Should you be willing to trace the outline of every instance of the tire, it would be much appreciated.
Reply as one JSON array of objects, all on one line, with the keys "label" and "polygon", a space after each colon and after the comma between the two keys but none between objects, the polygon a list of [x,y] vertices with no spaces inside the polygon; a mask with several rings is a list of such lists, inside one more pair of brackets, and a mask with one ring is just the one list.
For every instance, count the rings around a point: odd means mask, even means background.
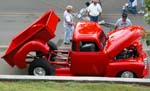
[{"label": "tire", "polygon": [[124,72],[120,72],[117,77],[126,78],[135,78],[136,76],[133,72],[129,71],[122,71]]},{"label": "tire", "polygon": [[47,44],[50,48],[52,50],[57,50],[58,49],[55,43],[51,41],[48,41]]},{"label": "tire", "polygon": [[42,57],[43,55],[41,51],[36,51],[36,57]]},{"label": "tire", "polygon": [[[48,41],[47,44],[50,48],[52,50],[58,50],[58,49],[55,43],[51,41]],[[56,54],[55,56],[55,54],[51,54],[51,59],[50,57],[51,61],[55,61]]]},{"label": "tire", "polygon": [[[56,45],[56,44],[51,41],[48,41],[47,44],[50,48],[52,50],[58,50],[58,49]],[[36,56],[38,57],[42,57],[42,52],[40,51],[36,51]],[[51,59],[55,60],[54,59],[53,57],[55,57],[55,55],[51,55]]]},{"label": "tire", "polygon": [[34,60],[29,66],[28,71],[29,75],[42,76],[51,75],[55,75],[56,71],[55,73],[55,69],[48,61],[41,58],[38,58]]}]

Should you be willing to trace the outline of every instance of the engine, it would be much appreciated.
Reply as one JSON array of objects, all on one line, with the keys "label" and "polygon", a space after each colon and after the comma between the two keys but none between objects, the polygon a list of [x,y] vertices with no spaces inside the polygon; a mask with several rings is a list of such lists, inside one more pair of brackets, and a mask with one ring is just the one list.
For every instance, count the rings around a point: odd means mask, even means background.
[{"label": "engine", "polygon": [[134,45],[130,46],[126,48],[123,49],[115,58],[116,60],[121,59],[134,58],[139,57],[139,54],[137,50],[136,46],[132,46]]}]

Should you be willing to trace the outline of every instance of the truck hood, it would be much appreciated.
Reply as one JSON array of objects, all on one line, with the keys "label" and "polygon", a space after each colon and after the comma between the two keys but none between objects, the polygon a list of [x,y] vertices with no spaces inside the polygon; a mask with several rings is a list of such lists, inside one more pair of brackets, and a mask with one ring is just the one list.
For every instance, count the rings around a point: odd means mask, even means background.
[{"label": "truck hood", "polygon": [[126,27],[118,30],[111,31],[113,32],[108,33],[108,40],[104,49],[105,53],[106,53],[110,56],[108,57],[113,57],[117,56],[117,54],[121,52],[123,49],[127,47],[134,42],[138,40],[143,36],[145,35],[145,29],[139,26],[128,26],[130,27]]}]

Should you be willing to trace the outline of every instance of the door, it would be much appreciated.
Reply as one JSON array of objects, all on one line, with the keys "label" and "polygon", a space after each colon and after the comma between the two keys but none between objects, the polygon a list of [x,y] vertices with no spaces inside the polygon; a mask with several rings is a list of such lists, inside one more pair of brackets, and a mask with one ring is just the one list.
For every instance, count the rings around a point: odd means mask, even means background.
[{"label": "door", "polygon": [[73,51],[71,54],[71,72],[76,75],[96,75],[96,76],[98,75],[99,76],[104,74],[106,62],[106,58],[107,58],[103,52],[104,51],[100,50],[96,44],[97,43],[91,42],[86,42],[88,41],[84,42],[82,41],[81,43],[80,41],[80,46],[79,51]]}]

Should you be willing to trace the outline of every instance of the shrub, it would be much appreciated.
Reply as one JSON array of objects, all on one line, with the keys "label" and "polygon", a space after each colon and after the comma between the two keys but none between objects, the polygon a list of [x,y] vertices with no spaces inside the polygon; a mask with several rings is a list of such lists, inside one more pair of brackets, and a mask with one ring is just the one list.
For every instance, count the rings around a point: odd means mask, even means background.
[{"label": "shrub", "polygon": [[145,0],[145,4],[146,8],[145,6],[147,12],[144,16],[144,18],[146,22],[146,23],[150,24],[150,0]]}]

